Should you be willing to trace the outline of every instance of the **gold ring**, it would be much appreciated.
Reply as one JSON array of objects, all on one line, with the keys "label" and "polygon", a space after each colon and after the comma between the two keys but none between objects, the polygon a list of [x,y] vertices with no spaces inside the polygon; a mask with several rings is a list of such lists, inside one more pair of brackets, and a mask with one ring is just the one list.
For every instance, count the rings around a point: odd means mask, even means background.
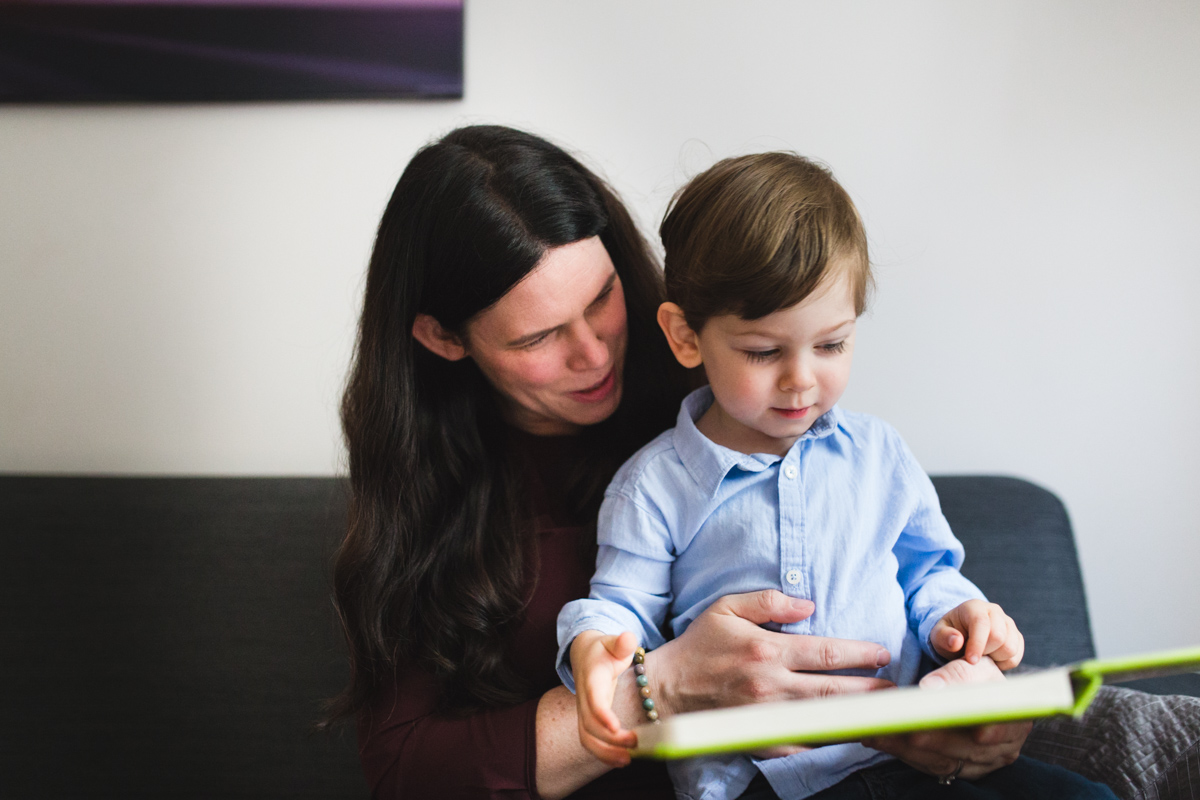
[{"label": "gold ring", "polygon": [[952,773],[937,776],[939,785],[950,785],[958,777],[964,765],[964,759],[959,759],[956,767]]}]

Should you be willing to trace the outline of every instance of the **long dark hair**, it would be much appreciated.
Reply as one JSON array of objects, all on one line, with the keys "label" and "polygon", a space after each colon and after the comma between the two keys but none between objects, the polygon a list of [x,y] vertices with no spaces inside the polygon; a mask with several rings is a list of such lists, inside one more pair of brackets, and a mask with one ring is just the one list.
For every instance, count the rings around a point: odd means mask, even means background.
[{"label": "long dark hair", "polygon": [[504,641],[521,618],[532,576],[526,574],[534,541],[526,529],[521,477],[494,392],[470,358],[451,363],[414,342],[411,331],[417,313],[431,314],[445,329],[461,333],[470,319],[490,306],[533,269],[548,249],[599,235],[623,283],[628,322],[623,401],[612,417],[582,433],[590,456],[572,482],[571,505],[581,519],[594,518],[605,485],[621,461],[673,421],[684,382],[653,320],[663,296],[661,273],[625,207],[603,182],[561,149],[536,136],[496,125],[460,128],[417,152],[401,176],[382,218],[369,266],[356,349],[340,413],[349,456],[351,494],[348,531],[335,559],[335,600],[348,642],[352,675],[349,687],[332,705],[334,719],[361,710],[402,665],[415,664],[438,678],[443,709],[454,711],[521,702],[530,692],[507,663]]}]

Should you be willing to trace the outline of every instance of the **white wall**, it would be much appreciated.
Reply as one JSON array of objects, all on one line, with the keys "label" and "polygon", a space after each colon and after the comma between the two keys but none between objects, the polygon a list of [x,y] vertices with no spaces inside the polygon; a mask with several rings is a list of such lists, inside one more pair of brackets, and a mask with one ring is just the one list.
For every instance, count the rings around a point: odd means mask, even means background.
[{"label": "white wall", "polygon": [[1101,654],[1199,642],[1200,503],[1190,491],[1200,478],[1200,425],[1191,404],[1200,392],[1200,325],[1191,310],[1200,292],[1200,6],[1187,2],[840,3],[475,0],[467,10],[466,100],[459,102],[182,107],[0,108],[0,470],[39,472],[329,474],[342,468],[335,406],[350,347],[362,273],[379,213],[407,159],[421,143],[465,121],[498,121],[534,129],[583,153],[617,185],[650,231],[674,187],[718,157],[760,149],[792,148],[830,163],[866,216],[881,288],[860,332],[857,369],[844,405],[881,415],[899,428],[929,471],[1011,473],[1038,480],[1063,496],[1075,521]]}]

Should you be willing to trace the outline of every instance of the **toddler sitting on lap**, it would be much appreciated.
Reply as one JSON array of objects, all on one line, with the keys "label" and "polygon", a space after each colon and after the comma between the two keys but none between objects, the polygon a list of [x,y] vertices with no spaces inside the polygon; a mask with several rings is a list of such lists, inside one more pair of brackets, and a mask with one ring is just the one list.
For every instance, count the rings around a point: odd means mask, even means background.
[{"label": "toddler sitting on lap", "polygon": [[[659,436],[623,465],[607,490],[599,521],[597,566],[589,598],[569,603],[559,615],[559,673],[577,695],[582,743],[601,758],[623,733],[611,707],[615,684],[640,645],[650,649],[679,634],[710,604],[724,595],[773,588],[816,604],[810,617],[781,627],[784,632],[878,642],[882,648],[878,676],[902,685],[915,684],[923,651],[935,660],[991,658],[1003,670],[1019,664],[1024,642],[1012,620],[958,572],[964,553],[941,513],[934,487],[898,434],[882,420],[837,408],[850,372],[857,318],[862,314],[871,280],[864,227],[848,195],[826,170],[795,154],[769,153],[723,160],[684,187],[662,225],[668,299],[659,309],[658,321],[678,360],[687,367],[704,366],[710,384],[685,398],[675,427]],[[865,770],[896,787],[934,788],[935,780],[898,764],[882,753],[852,742],[763,760],[744,754],[688,759],[669,765],[679,794],[697,800],[733,800],[751,787],[791,800],[826,790],[853,798],[850,777]],[[1013,785],[1030,797],[1114,797],[1108,790],[1061,769],[1023,758],[985,778],[1003,796]]]}]

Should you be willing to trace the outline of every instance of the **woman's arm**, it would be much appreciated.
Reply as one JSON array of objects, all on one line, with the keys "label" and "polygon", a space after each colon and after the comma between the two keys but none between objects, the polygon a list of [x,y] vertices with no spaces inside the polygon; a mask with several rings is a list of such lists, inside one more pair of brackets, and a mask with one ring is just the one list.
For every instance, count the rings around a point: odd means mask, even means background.
[{"label": "woman's arm", "polygon": [[[538,793],[547,800],[556,800],[578,789],[607,772],[609,768],[584,748],[580,738],[575,695],[561,685],[542,696],[537,708],[537,755],[536,778]],[[631,671],[626,671],[617,687],[613,708],[624,728],[631,729],[643,721],[640,701]]]},{"label": "woman's arm", "polygon": [[[438,686],[429,674],[419,669],[407,669],[360,714],[358,736],[361,762],[373,799],[382,800],[417,797],[494,798],[561,798],[609,770],[589,755],[581,758],[573,695],[560,686],[540,697],[515,706],[487,709],[464,715],[442,714],[437,708]],[[646,762],[631,767],[632,772],[608,776],[595,795],[647,800],[670,800],[674,793],[662,765]],[[623,703],[614,707],[629,724],[637,724],[636,692],[631,679],[620,687]]]},{"label": "woman's arm", "polygon": [[[653,698],[662,715],[763,701],[802,698],[865,691],[893,686],[881,679],[804,673],[814,671],[850,668],[878,668],[891,660],[887,651],[872,643],[777,633],[760,628],[760,624],[797,622],[808,617],[815,609],[810,601],[795,600],[777,591],[769,590],[721,598],[695,620],[683,635],[646,655],[646,666]],[[539,704],[537,720],[537,788],[544,797],[555,798],[568,794],[609,769],[584,749],[580,741],[574,696],[563,687],[544,694]],[[625,673],[615,692],[613,709],[625,727],[631,728],[645,721],[631,670]]]},{"label": "woman's arm", "polygon": [[481,711],[463,716],[444,715],[437,710],[438,686],[431,676],[422,670],[408,669],[399,675],[394,685],[386,687],[369,707],[360,712],[358,722],[358,744],[361,763],[373,798],[380,800],[416,797],[488,798],[505,793],[516,798],[532,784],[535,753],[533,739],[537,706],[537,699],[514,706]]}]

